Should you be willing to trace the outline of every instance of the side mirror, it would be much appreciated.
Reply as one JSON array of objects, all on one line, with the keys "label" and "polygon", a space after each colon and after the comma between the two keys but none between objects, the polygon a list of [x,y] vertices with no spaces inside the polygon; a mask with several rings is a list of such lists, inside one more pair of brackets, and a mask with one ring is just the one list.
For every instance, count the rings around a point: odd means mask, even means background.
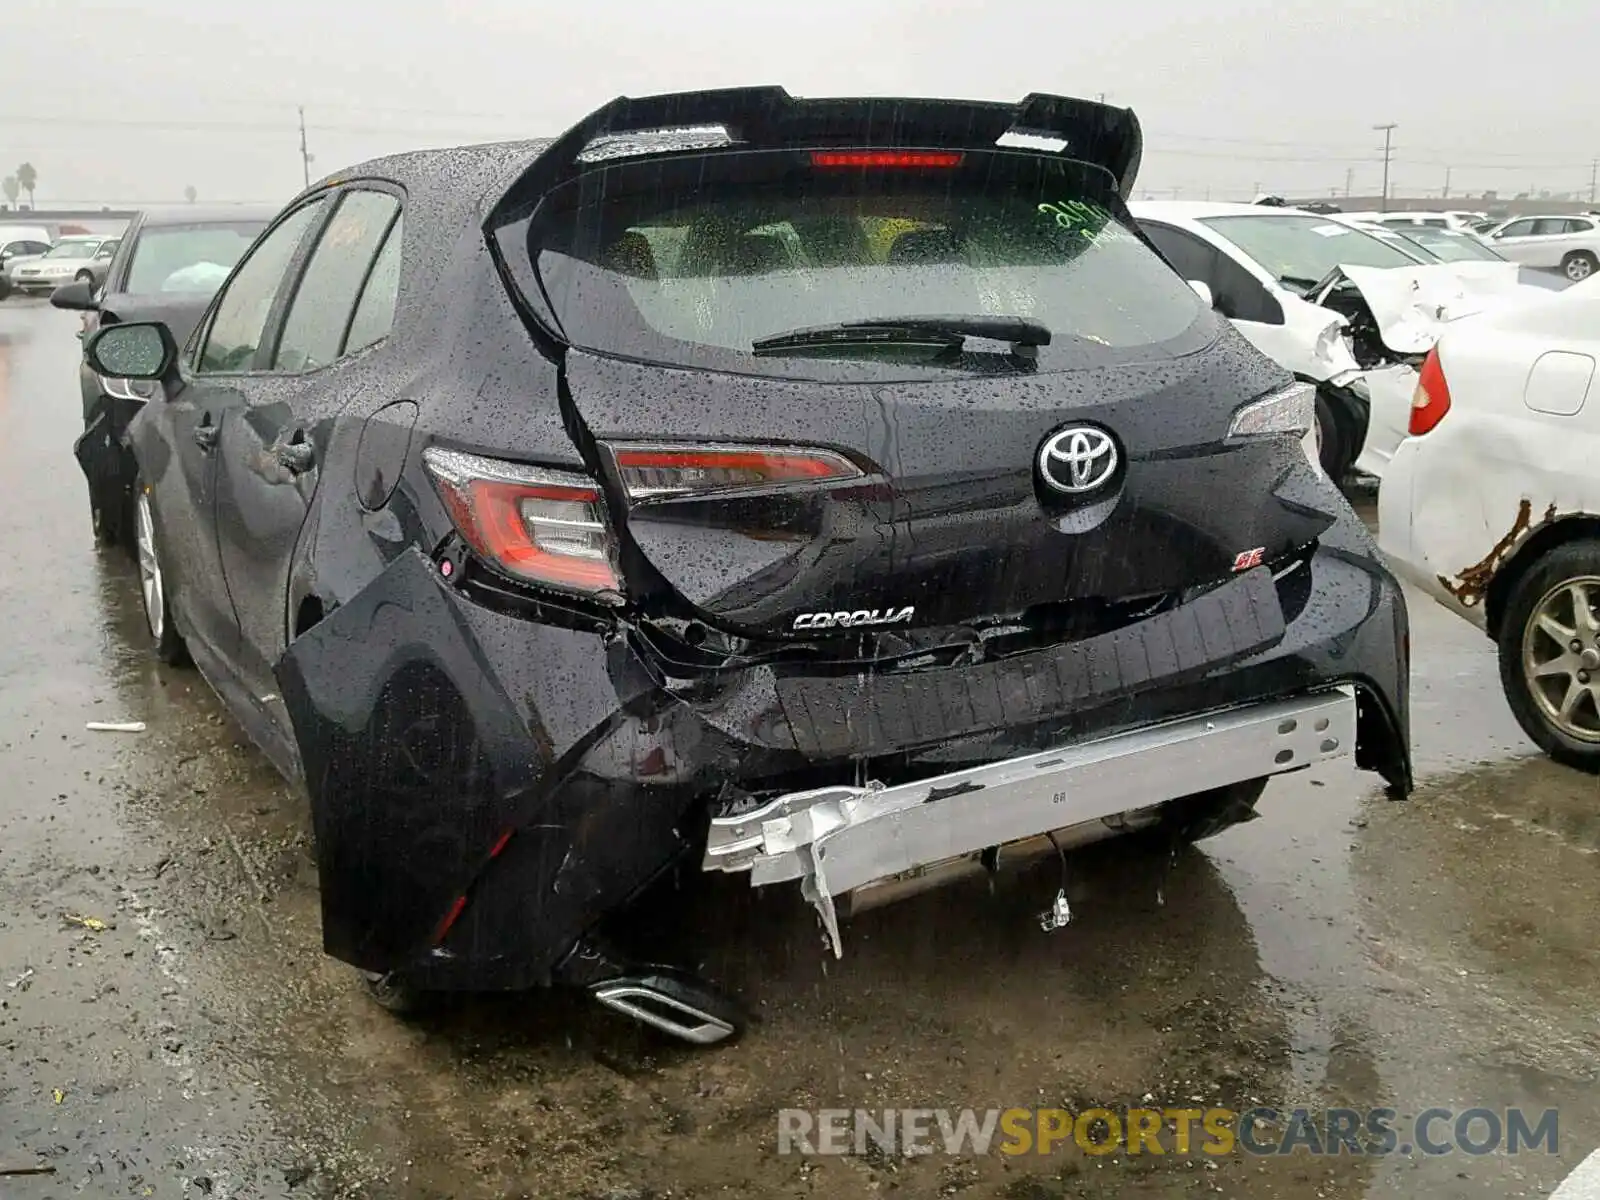
[{"label": "side mirror", "polygon": [[94,311],[97,307],[93,294],[94,285],[90,280],[72,282],[56,287],[51,296],[51,302],[54,307],[76,311]]},{"label": "side mirror", "polygon": [[100,328],[84,342],[85,361],[97,374],[111,378],[146,380],[164,380],[175,370],[179,350],[170,329],[162,322],[130,322],[114,324]]},{"label": "side mirror", "polygon": [[1208,283],[1200,280],[1189,280],[1188,284],[1208,308],[1215,308],[1215,303],[1214,295]]}]

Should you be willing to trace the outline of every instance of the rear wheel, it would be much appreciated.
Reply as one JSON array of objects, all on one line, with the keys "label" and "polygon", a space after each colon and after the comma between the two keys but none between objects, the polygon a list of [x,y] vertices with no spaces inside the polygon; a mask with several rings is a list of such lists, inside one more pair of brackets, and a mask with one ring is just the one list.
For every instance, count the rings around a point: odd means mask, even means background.
[{"label": "rear wheel", "polygon": [[1568,280],[1575,283],[1589,278],[1600,265],[1600,260],[1597,260],[1596,255],[1588,251],[1577,251],[1567,255],[1562,261],[1562,272]]},{"label": "rear wheel", "polygon": [[135,548],[144,610],[154,652],[160,661],[175,665],[188,661],[186,647],[171,618],[163,558],[148,489],[140,481],[135,488],[134,513]]},{"label": "rear wheel", "polygon": [[1266,777],[1238,783],[1181,798],[1169,803],[1162,813],[1161,826],[1180,841],[1191,843],[1215,836],[1227,829],[1257,817],[1256,806],[1269,781]]},{"label": "rear wheel", "polygon": [[1320,461],[1324,470],[1336,485],[1341,483],[1350,469],[1355,454],[1350,447],[1351,438],[1337,409],[1320,389],[1315,398],[1315,437]]},{"label": "rear wheel", "polygon": [[1512,589],[1500,625],[1498,641],[1500,674],[1508,703],[1525,732],[1555,761],[1587,772],[1600,774],[1600,540],[1580,540],[1557,546],[1534,563]]}]

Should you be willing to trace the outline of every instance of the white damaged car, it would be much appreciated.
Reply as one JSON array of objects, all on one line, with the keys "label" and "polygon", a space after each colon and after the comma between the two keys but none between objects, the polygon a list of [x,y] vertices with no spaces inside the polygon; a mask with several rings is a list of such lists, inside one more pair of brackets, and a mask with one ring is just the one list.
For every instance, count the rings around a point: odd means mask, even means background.
[{"label": "white damaged car", "polygon": [[1339,218],[1295,209],[1227,203],[1141,202],[1129,205],[1143,230],[1176,268],[1261,351],[1318,388],[1316,430],[1322,464],[1332,478],[1342,479],[1352,468],[1380,478],[1405,432],[1419,367],[1446,322],[1491,308],[1550,295],[1518,282],[1518,265],[1507,262],[1420,263],[1421,254],[1396,234],[1363,228]]},{"label": "white damaged car", "polygon": [[1380,545],[1396,571],[1481,628],[1497,643],[1502,683],[1511,708],[1526,733],[1554,760],[1600,774],[1600,475],[1595,465],[1600,459],[1600,276],[1535,303],[1475,316],[1445,331],[1424,362],[1406,437],[1395,453],[1379,495]]}]

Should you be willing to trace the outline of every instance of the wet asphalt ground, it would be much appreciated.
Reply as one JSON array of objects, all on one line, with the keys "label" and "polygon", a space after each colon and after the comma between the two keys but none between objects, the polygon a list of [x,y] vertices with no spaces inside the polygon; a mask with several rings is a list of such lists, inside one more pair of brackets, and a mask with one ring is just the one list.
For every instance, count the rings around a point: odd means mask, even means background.
[{"label": "wet asphalt ground", "polygon": [[[1409,804],[1386,801],[1375,779],[1344,764],[1274,782],[1255,821],[1180,857],[1156,899],[1161,863],[1128,848],[1101,849],[1072,862],[1073,925],[1048,936],[1036,924],[1056,885],[1055,868],[988,887],[959,887],[862,916],[847,928],[844,960],[825,954],[813,913],[794,895],[753,896],[739,879],[698,888],[662,919],[700,929],[706,970],[748,997],[761,1021],[739,1044],[700,1053],[668,1044],[567,996],[472,999],[408,1025],[373,1007],[350,970],[322,957],[306,802],[271,772],[192,671],[162,669],[146,654],[135,572],[119,551],[96,551],[71,444],[80,427],[75,316],[15,298],[0,306],[0,980],[0,1197],[617,1197],[964,1195],[975,1197],[1506,1197],[1543,1195],[1600,1141],[1600,785],[1533,754],[1500,696],[1491,646],[1474,628],[1413,596],[1414,731],[1420,789]],[[1375,1157],[1089,1156],[1070,1148],[1045,1159],[777,1155],[777,1109],[1140,1105],[1294,1107],[1560,1109],[1559,1153]],[[143,720],[143,734],[86,733],[85,721]]]}]

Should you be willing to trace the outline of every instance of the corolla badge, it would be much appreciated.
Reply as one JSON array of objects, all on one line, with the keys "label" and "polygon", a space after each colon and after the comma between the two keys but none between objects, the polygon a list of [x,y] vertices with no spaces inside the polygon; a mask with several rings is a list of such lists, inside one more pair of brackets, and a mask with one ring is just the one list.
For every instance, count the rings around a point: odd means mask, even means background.
[{"label": "corolla badge", "polygon": [[1081,494],[1099,489],[1112,478],[1118,466],[1119,456],[1115,442],[1107,432],[1093,426],[1075,425],[1063,428],[1043,441],[1038,456],[1038,469],[1044,482],[1057,491],[1068,494]]},{"label": "corolla badge", "polygon": [[910,622],[914,614],[914,606],[905,606],[897,609],[893,608],[849,611],[804,613],[795,618],[792,628],[796,630],[863,627],[895,625]]}]

